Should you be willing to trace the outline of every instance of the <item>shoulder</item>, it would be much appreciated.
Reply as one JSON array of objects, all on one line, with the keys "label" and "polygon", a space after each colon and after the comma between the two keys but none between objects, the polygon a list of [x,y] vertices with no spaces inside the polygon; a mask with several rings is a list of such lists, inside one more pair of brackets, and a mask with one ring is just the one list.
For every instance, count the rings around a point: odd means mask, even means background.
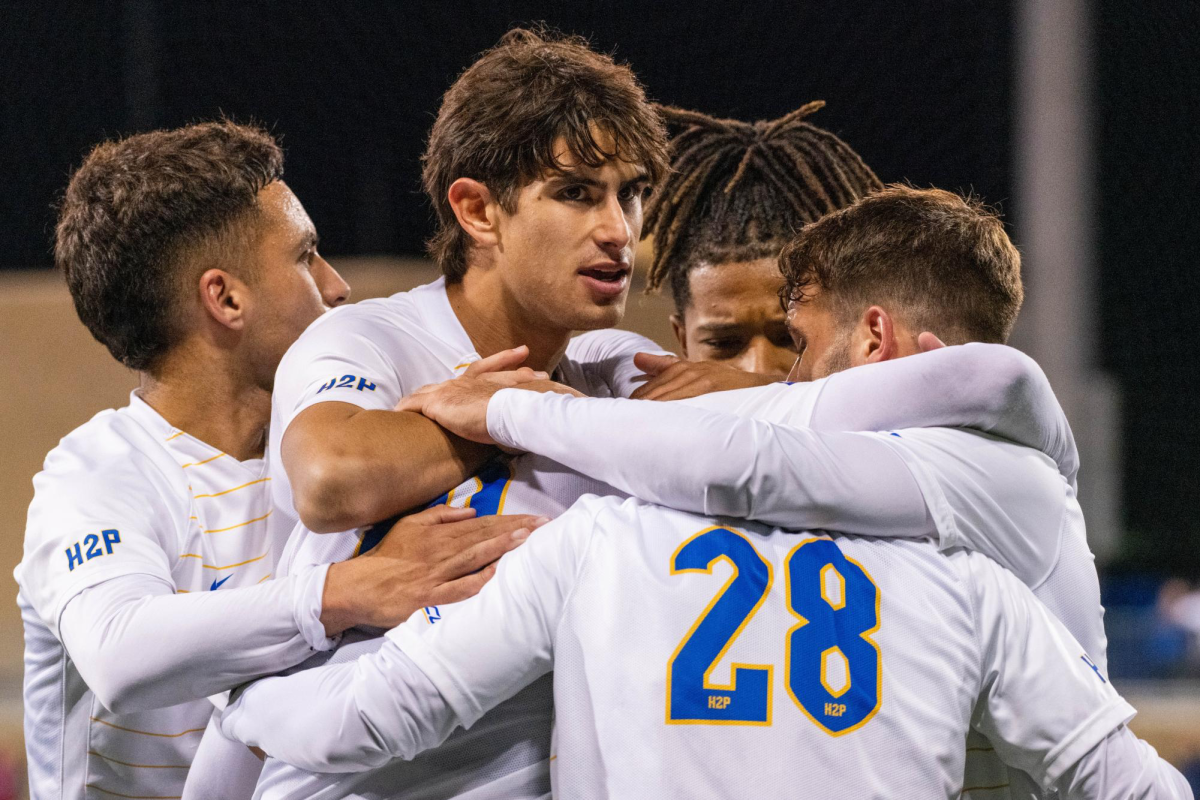
[{"label": "shoulder", "polygon": [[615,329],[603,329],[583,333],[571,339],[566,351],[566,357],[581,365],[604,360],[609,358],[625,356],[629,357],[638,352],[646,352],[659,353],[664,352],[663,348],[651,339],[635,332]]},{"label": "shoulder", "polygon": [[591,396],[606,396],[627,397],[636,389],[641,372],[632,361],[637,352],[663,353],[663,348],[644,336],[628,331],[606,329],[584,333],[571,340],[559,368],[563,382]]},{"label": "shoulder", "polygon": [[25,541],[26,560],[48,547],[52,552],[63,541],[105,527],[116,527],[159,537],[166,542],[185,532],[191,501],[186,475],[160,439],[162,431],[146,429],[127,408],[117,412],[102,413],[67,436],[47,455],[42,470],[33,478],[34,496],[27,513]]},{"label": "shoulder", "polygon": [[292,349],[311,349],[315,348],[336,349],[339,343],[348,338],[362,337],[368,341],[380,342],[392,337],[411,336],[420,332],[421,328],[417,305],[413,302],[409,291],[384,298],[368,299],[329,310],[312,323],[301,335]]},{"label": "shoulder", "polygon": [[176,462],[167,450],[162,435],[165,430],[153,430],[142,424],[131,409],[127,407],[119,410],[108,410],[101,412],[66,436],[47,454],[41,474],[48,480],[70,480],[74,486],[95,485],[108,486],[136,477],[143,480],[173,482],[186,489],[186,480]]}]

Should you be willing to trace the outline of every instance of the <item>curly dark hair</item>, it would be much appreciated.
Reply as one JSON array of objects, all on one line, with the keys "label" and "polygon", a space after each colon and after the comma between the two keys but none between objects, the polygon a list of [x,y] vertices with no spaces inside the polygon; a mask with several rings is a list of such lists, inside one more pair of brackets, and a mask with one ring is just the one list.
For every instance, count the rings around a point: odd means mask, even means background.
[{"label": "curly dark hair", "polygon": [[[646,167],[650,184],[655,186],[667,172],[666,133],[659,116],[646,101],[644,90],[629,67],[591,49],[584,38],[518,28],[508,32],[493,49],[487,51],[455,81],[445,94],[424,155],[423,184],[437,214],[437,231],[428,243],[428,251],[451,283],[465,275],[471,240],[458,224],[446,194],[452,182],[464,176],[484,183],[505,210],[513,214],[518,187],[559,168],[553,144],[561,138],[577,161],[595,169],[614,157]],[[608,137],[613,142],[607,150],[601,142]]]},{"label": "curly dark hair", "polygon": [[283,176],[283,153],[274,138],[261,128],[220,121],[140,134],[96,145],[70,180],[60,206],[55,241],[55,262],[64,272],[79,318],[118,361],[134,370],[154,372],[161,359],[179,338],[178,309],[186,282],[214,257],[229,256],[233,240],[243,241],[258,213],[257,194],[262,188]]},{"label": "curly dark hair", "polygon": [[784,245],[802,226],[883,186],[857,153],[835,135],[804,120],[824,105],[823,101],[814,101],[778,119],[751,123],[711,117],[699,112],[672,107],[659,108],[667,124],[684,128],[670,142],[672,173],[648,205],[643,236],[653,237],[654,257],[648,279],[648,291],[668,282],[678,313],[682,315],[690,300],[688,274],[697,264],[743,262],[777,256]]},{"label": "curly dark hair", "polygon": [[805,227],[780,253],[780,267],[786,282],[781,300],[802,302],[818,290],[833,301],[833,307],[843,321],[851,321],[872,304],[891,306],[915,329],[934,331],[949,345],[973,341],[1002,343],[1007,340],[1023,300],[1020,254],[1007,235],[998,214],[978,200],[938,189],[921,189],[895,183]]}]

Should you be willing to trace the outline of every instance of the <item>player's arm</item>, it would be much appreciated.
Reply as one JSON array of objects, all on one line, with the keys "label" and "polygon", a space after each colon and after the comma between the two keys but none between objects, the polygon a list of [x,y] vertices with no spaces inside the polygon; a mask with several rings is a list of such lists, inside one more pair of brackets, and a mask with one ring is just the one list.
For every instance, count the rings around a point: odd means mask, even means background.
[{"label": "player's arm", "polygon": [[387,552],[341,564],[311,567],[294,575],[243,588],[176,594],[170,566],[183,558],[202,556],[178,553],[179,534],[172,520],[186,519],[186,504],[175,508],[169,500],[181,487],[159,484],[152,467],[138,471],[135,457],[101,474],[40,475],[30,515],[22,582],[40,616],[61,641],[85,681],[105,707],[120,712],[166,706],[206,696],[304,660],[315,650],[333,646],[329,637],[354,624],[393,624],[445,591],[448,602],[472,595],[491,575],[487,571],[475,573],[521,542],[513,536],[514,525],[531,525],[530,517],[465,519],[463,510],[433,509],[398,523],[381,544]]},{"label": "player's arm", "polygon": [[1192,800],[1193,793],[1185,777],[1171,765],[1159,757],[1153,747],[1138,738],[1126,726],[1121,726],[1064,773],[1055,784],[1059,797],[1068,800],[1125,800],[1129,798],[1159,798],[1163,800]]},{"label": "player's arm", "polygon": [[[528,544],[501,560],[496,577],[479,596],[455,606],[430,628],[412,621],[389,632],[383,648],[352,662],[254,682],[235,697],[221,717],[225,734],[295,766],[313,771],[342,772],[373,768],[393,758],[409,758],[442,742],[457,726],[471,727],[485,713],[552,669],[554,632],[584,556],[595,513],[578,505],[530,537]],[[306,697],[304,705],[293,702],[294,697]]]},{"label": "player's arm", "polygon": [[705,394],[680,401],[685,404],[817,429],[833,431],[873,431],[920,427],[957,427],[977,430],[1042,451],[1054,459],[1063,475],[1073,482],[1080,463],[1070,427],[1044,373],[1036,363],[1018,350],[1003,345],[977,344],[941,348],[915,356],[855,367],[807,384],[793,384],[793,403],[782,402],[780,385]]},{"label": "player's arm", "polygon": [[344,402],[323,402],[301,411],[287,428],[281,447],[283,465],[291,482],[296,510],[307,528],[319,533],[347,530],[387,518],[426,502],[463,481],[481,466],[493,449],[455,436],[418,414],[388,410],[369,410]]},{"label": "player's arm", "polygon": [[[472,475],[494,451],[477,443],[465,441],[415,414],[394,411],[398,399],[420,387],[405,385],[399,366],[386,355],[374,339],[379,333],[374,319],[343,313],[306,332],[287,352],[279,366],[274,383],[272,436],[279,436],[281,461],[292,488],[292,502],[306,527],[315,532],[342,531],[383,520],[430,501]],[[528,353],[523,347],[502,352],[471,365],[468,375],[516,368]],[[396,349],[420,346],[419,342],[406,340],[395,344]]]},{"label": "player's arm", "polygon": [[1027,772],[1046,789],[1055,789],[1072,800],[1142,797],[1190,797],[1190,793],[1178,794],[1183,778],[1124,727],[1136,712],[1115,691],[1074,638],[1019,580],[986,558],[972,553],[962,560],[970,582],[979,643],[982,689],[972,724],[991,741],[1000,757],[1007,763]]}]

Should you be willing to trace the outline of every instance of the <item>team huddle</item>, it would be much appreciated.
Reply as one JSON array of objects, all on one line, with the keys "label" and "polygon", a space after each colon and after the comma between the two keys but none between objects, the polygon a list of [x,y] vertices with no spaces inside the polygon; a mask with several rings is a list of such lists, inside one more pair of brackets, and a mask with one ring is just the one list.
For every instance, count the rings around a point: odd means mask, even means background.
[{"label": "team huddle", "polygon": [[[351,288],[319,254],[317,230],[283,178],[283,152],[265,130],[220,120],[99,144],[72,177],[61,205],[54,252],[83,323],[140,381],[126,408],[104,411],[63,439],[37,476],[17,579],[25,636],[25,731],[32,798],[936,798],[1191,798],[1185,779],[1126,727],[1136,712],[1108,683],[1100,588],[1077,496],[1078,453],[1067,420],[1039,366],[1005,344],[1023,300],[1019,255],[994,212],[948,191],[884,184],[844,141],[808,121],[818,102],[773,121],[747,123],[649,103],[633,72],[575,38],[514,29],[446,91],[423,157],[423,181],[438,224],[428,248],[443,277],[411,291],[347,305]],[[648,285],[670,290],[679,357],[620,325],[641,238],[654,240]]]}]

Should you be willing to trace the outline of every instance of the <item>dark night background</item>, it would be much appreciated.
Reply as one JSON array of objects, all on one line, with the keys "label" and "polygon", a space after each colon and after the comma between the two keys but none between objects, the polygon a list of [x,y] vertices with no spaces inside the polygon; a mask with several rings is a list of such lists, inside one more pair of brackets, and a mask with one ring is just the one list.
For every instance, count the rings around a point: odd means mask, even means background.
[{"label": "dark night background", "polygon": [[[580,33],[632,65],[655,100],[748,119],[777,117],[815,98],[830,103],[811,120],[842,135],[885,180],[972,190],[1003,209],[1019,246],[1021,213],[1013,200],[1014,7],[1006,2],[700,4],[685,6],[630,2],[568,3],[191,3],[109,2],[0,5],[0,167],[7,182],[0,196],[0,269],[49,268],[54,198],[89,147],[105,137],[225,115],[261,121],[281,137],[287,153],[287,177],[320,229],[324,254],[417,254],[430,229],[430,209],[419,189],[419,156],[441,94],[464,67],[512,24],[543,20],[567,32]],[[1125,541],[1120,566],[1200,577],[1200,516],[1196,515],[1200,438],[1200,375],[1192,356],[1200,326],[1200,282],[1193,264],[1200,159],[1194,153],[1200,121],[1200,2],[1094,2],[1093,84],[1102,365],[1118,379],[1123,395]]]}]

